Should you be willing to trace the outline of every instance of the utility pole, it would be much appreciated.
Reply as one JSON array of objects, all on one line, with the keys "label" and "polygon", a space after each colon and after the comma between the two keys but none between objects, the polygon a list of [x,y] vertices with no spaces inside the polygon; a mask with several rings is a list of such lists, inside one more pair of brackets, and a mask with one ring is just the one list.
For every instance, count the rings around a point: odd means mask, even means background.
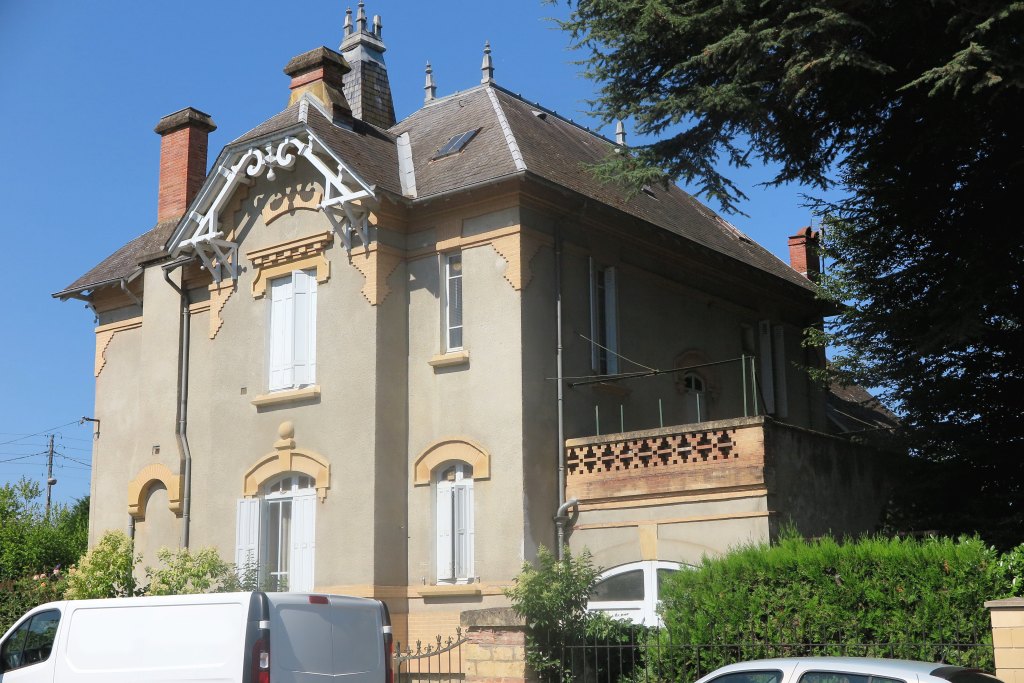
[{"label": "utility pole", "polygon": [[47,521],[50,517],[51,503],[51,490],[56,481],[52,474],[54,450],[54,434],[49,435],[48,454],[47,486],[46,505],[45,512]]}]

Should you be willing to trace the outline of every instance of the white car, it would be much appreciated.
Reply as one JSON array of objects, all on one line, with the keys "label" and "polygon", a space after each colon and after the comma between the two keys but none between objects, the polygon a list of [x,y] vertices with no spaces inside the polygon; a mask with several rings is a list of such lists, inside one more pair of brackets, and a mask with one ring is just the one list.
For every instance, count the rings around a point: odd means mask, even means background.
[{"label": "white car", "polygon": [[696,683],[1001,683],[997,678],[980,670],[942,664],[902,660],[849,657],[795,657],[750,661],[729,665],[716,670],[700,679]]}]

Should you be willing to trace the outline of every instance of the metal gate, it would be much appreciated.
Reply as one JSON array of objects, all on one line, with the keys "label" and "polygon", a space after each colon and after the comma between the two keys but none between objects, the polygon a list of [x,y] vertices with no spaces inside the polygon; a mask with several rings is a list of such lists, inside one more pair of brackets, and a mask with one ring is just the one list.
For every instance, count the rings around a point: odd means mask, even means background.
[{"label": "metal gate", "polygon": [[396,644],[396,652],[393,659],[393,664],[395,675],[395,683],[452,683],[464,681],[465,677],[462,668],[462,657],[461,646],[466,640],[461,628],[457,628],[455,635],[444,638],[440,635],[436,636],[435,642],[425,644],[421,641],[417,641],[414,650],[409,644],[403,652],[400,643]]}]

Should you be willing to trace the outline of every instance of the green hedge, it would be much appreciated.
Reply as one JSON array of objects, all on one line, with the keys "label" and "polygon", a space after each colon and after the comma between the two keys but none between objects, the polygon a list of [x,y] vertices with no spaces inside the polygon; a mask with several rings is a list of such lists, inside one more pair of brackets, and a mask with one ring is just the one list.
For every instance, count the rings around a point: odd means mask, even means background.
[{"label": "green hedge", "polygon": [[1008,564],[978,538],[913,540],[870,538],[841,543],[829,538],[809,542],[788,534],[777,545],[743,548],[717,559],[705,559],[697,570],[679,572],[667,581],[661,592],[669,662],[675,680],[693,680],[699,653],[701,673],[731,661],[768,656],[811,654],[851,654],[938,660],[992,669],[991,647],[957,648],[950,643],[991,643],[990,622],[983,602],[1012,595],[1014,588]]}]

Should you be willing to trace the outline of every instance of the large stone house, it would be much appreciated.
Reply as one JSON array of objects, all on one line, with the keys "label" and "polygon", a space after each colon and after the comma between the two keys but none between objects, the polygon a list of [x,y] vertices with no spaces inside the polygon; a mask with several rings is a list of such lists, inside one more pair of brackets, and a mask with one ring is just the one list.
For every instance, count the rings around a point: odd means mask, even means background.
[{"label": "large stone house", "polygon": [[825,394],[810,383],[800,366],[821,364],[819,353],[800,347],[801,330],[820,321],[824,311],[814,295],[815,235],[807,229],[789,239],[797,270],[784,263],[683,191],[652,186],[634,194],[595,179],[585,166],[628,150],[502,88],[485,53],[480,86],[440,98],[428,75],[424,106],[396,123],[378,20],[368,24],[361,7],[337,51],[319,47],[288,62],[287,108],[226,146],[206,172],[211,117],[190,107],[163,118],[157,223],[54,296],[86,300],[97,316],[95,369],[97,434],[92,458],[90,540],[111,529],[127,529],[149,561],[160,546],[209,546],[258,572],[262,585],[380,597],[389,604],[400,640],[450,630],[463,609],[505,604],[502,590],[542,546],[588,547],[613,578],[595,600],[608,609],[650,605],[658,574],[737,544],[771,539],[785,519],[809,533],[860,531],[874,525],[882,495],[873,455],[830,433]]}]

